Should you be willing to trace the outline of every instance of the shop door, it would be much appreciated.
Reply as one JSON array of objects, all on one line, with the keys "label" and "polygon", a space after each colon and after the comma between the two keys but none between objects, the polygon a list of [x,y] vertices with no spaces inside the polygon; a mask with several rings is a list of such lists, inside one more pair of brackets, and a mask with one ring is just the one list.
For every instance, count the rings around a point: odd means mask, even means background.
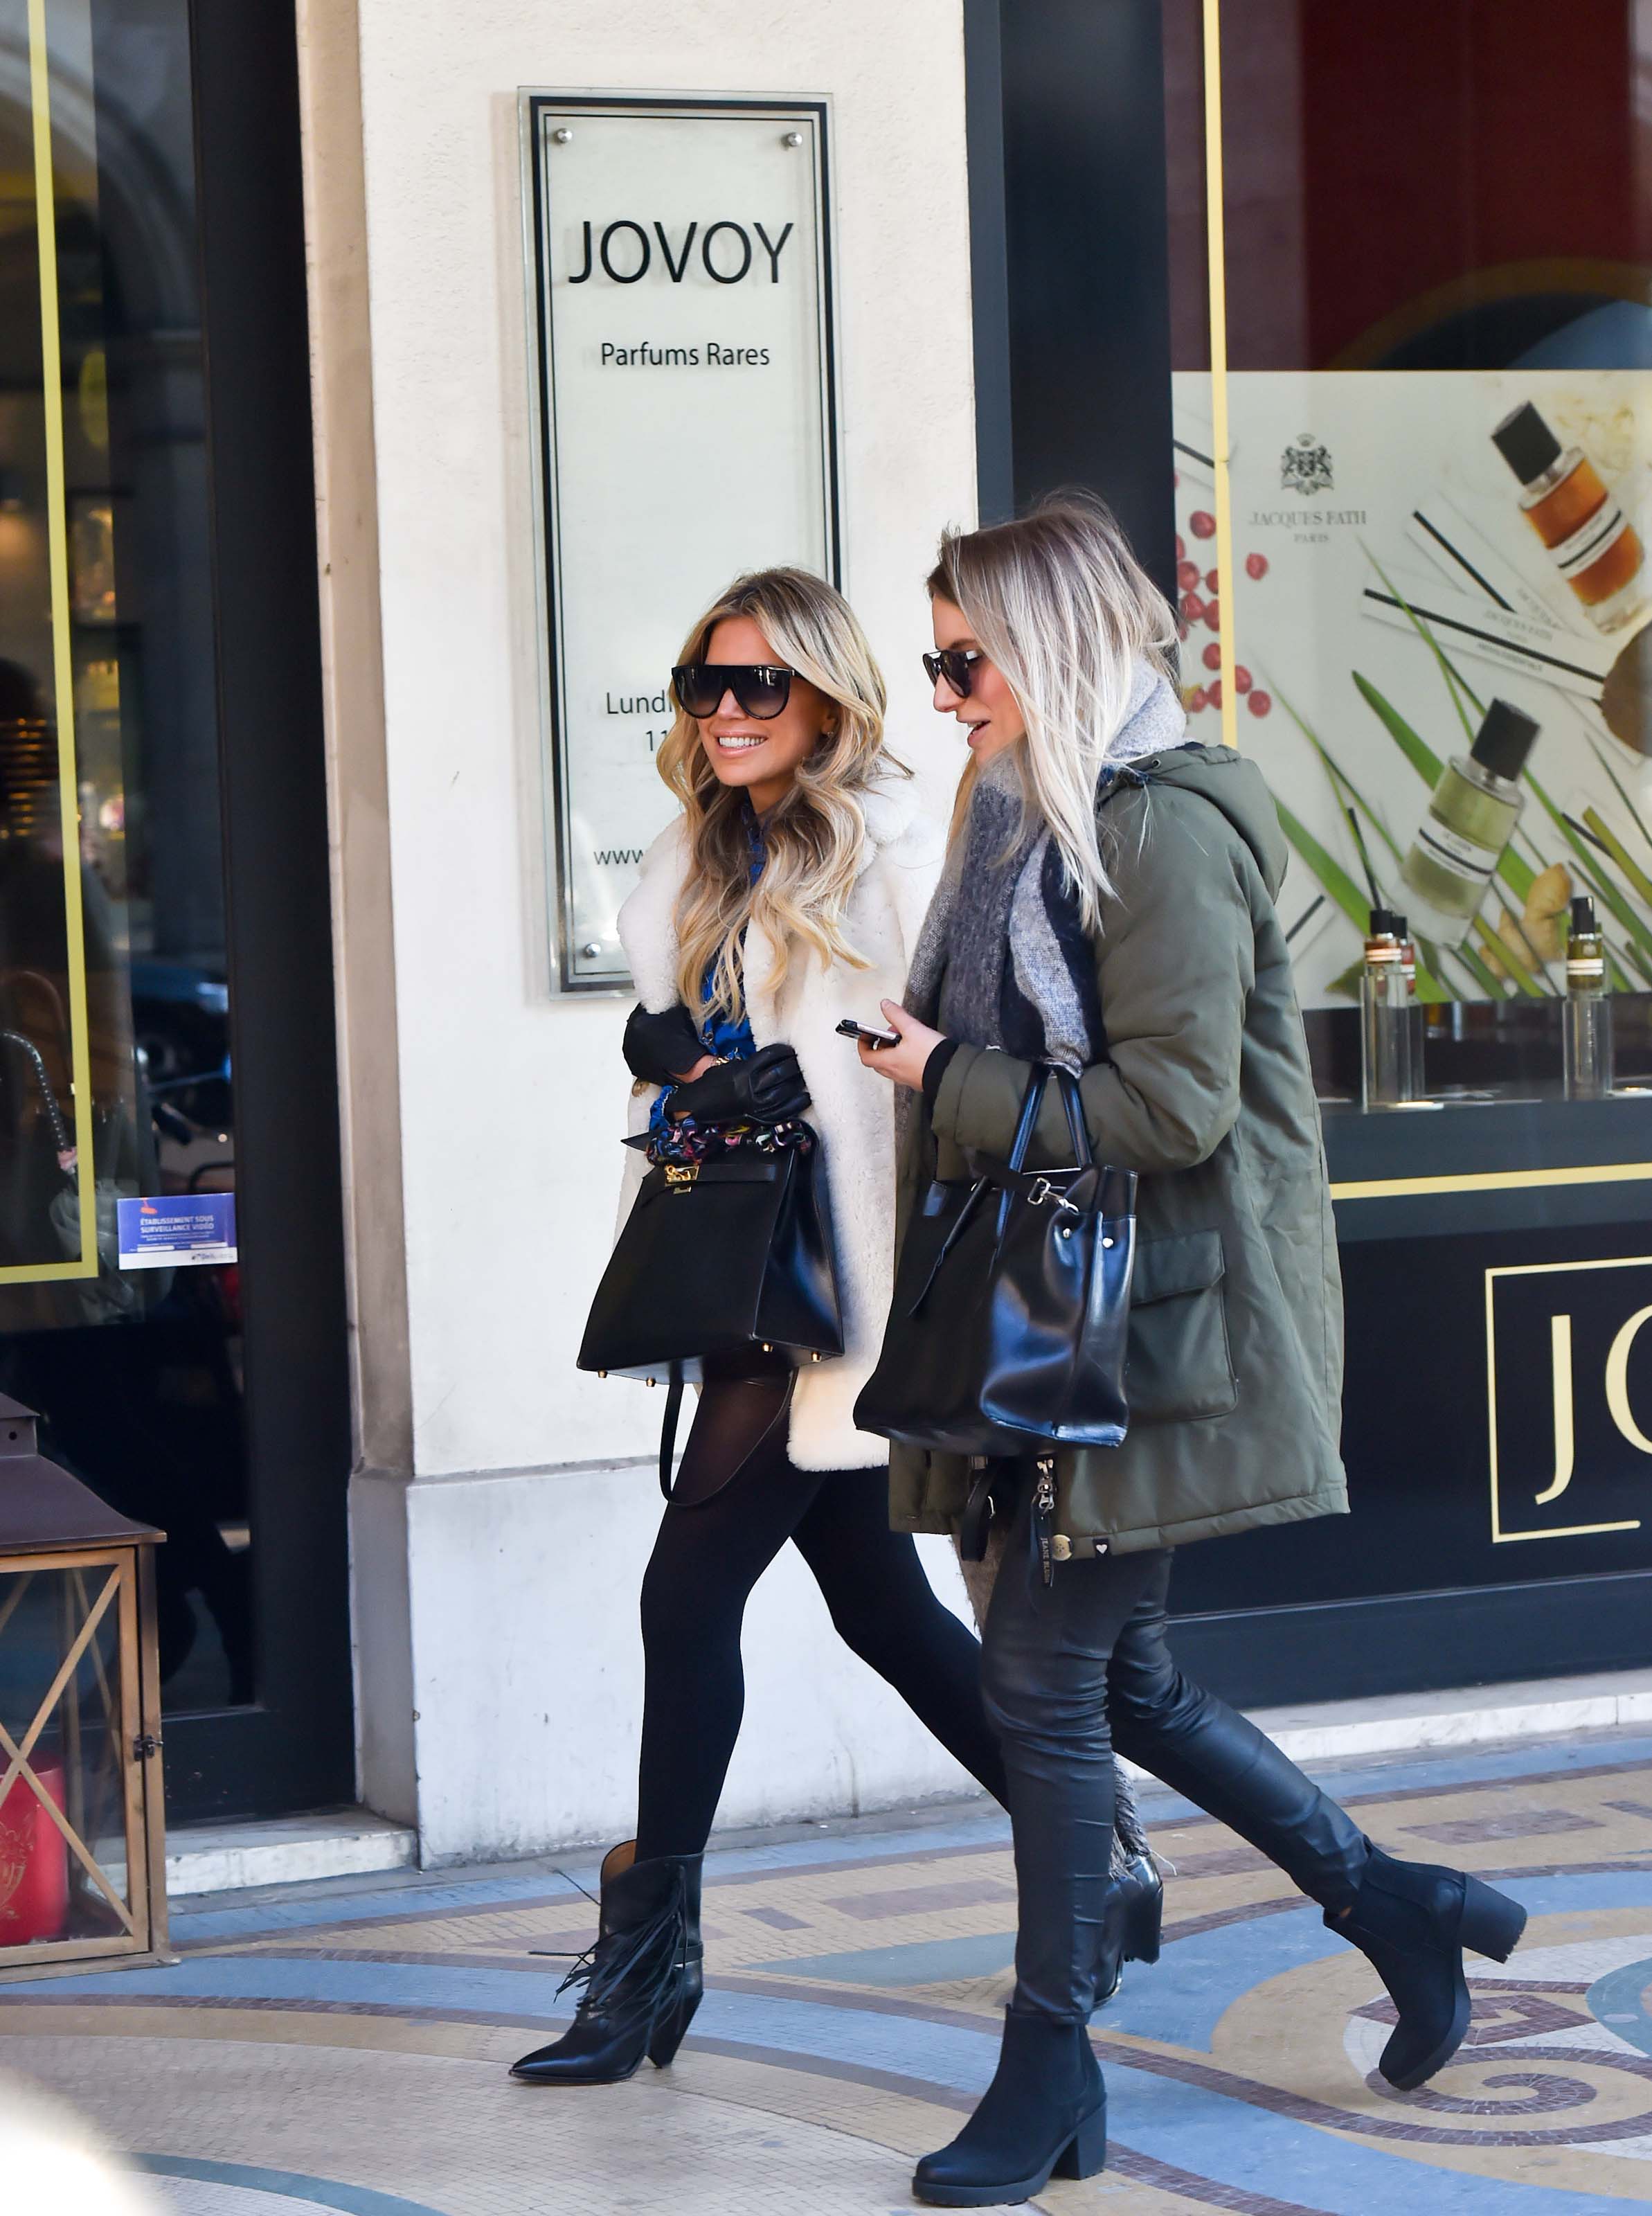
[{"label": "shop door", "polygon": [[115,1507],[167,1530],[158,1584],[169,1799],[174,1818],[279,1812],[350,1798],[352,1779],[344,1514],[349,1435],[294,27],[290,7],[266,0],[0,0],[0,1388],[41,1412],[43,1444]]}]

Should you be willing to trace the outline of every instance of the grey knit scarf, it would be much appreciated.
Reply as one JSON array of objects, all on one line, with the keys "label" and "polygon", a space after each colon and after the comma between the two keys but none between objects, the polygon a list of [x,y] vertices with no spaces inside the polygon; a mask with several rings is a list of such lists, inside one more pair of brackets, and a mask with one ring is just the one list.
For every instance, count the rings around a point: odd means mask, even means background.
[{"label": "grey knit scarf", "polygon": [[[985,764],[976,781],[965,827],[952,847],[914,950],[905,1006],[951,1037],[1080,1068],[1096,1059],[1101,1039],[1092,957],[1078,925],[1078,902],[1049,830],[1023,813],[1019,771],[1012,751],[1005,750]],[[1186,739],[1186,716],[1174,689],[1144,662],[1137,666],[1126,716],[1104,758],[1108,766],[1176,747]]]},{"label": "grey knit scarf", "polygon": [[[913,951],[904,1004],[909,1012],[955,1039],[1081,1070],[1101,1057],[1105,1043],[1092,952],[1082,927],[1078,902],[1047,827],[1023,814],[1019,771],[1008,749],[986,763],[976,781],[966,823],[952,846]],[[1104,757],[1108,766],[1175,748],[1186,741],[1186,715],[1172,686],[1144,662],[1137,666],[1125,718]],[[909,1116],[916,1096],[906,1093],[900,1106]]]}]

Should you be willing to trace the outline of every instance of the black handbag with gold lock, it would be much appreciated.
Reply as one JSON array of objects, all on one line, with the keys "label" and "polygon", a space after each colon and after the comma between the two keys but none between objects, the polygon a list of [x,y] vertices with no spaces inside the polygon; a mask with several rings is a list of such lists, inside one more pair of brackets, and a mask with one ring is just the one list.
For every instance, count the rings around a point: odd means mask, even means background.
[{"label": "black handbag with gold lock", "polygon": [[683,1384],[698,1381],[703,1362],[757,1347],[800,1364],[844,1351],[826,1189],[816,1134],[796,1120],[772,1126],[711,1129],[704,1160],[656,1162],[643,1180],[593,1300],[578,1360],[580,1370],[670,1382],[661,1456],[661,1488],[669,1491],[671,1453]]}]

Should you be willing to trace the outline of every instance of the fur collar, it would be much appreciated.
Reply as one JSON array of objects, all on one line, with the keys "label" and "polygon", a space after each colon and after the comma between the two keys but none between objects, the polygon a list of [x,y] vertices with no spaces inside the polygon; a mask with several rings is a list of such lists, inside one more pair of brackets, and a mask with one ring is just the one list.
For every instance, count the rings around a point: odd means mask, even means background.
[{"label": "fur collar", "polygon": [[[678,1002],[675,910],[688,859],[686,828],[680,813],[659,835],[646,852],[636,884],[621,908],[617,925],[640,1000],[650,1013],[660,1013]],[[861,875],[887,850],[900,846],[919,825],[921,816],[916,779],[887,780],[867,790],[861,800],[869,838]],[[746,965],[750,1015],[758,1044],[766,1044],[773,1037],[771,998],[762,991],[762,982],[772,967],[774,951],[766,933],[756,929],[748,939]]]}]

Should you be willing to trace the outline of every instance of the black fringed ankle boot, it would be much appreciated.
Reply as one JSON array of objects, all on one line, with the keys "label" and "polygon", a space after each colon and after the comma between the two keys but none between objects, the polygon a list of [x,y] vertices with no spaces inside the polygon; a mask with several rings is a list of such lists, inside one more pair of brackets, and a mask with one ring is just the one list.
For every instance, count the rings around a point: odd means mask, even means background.
[{"label": "black fringed ankle boot", "polygon": [[1104,2170],[1106,2146],[1106,2103],[1102,2073],[1090,2044],[1085,2019],[1018,2011],[1013,2004],[1007,2010],[999,2061],[992,2082],[961,2133],[949,2146],[919,2161],[912,2188],[920,2202],[949,2207],[985,2207],[1023,2201],[1043,2188],[1052,2175],[1084,2179]]},{"label": "black fringed ankle boot", "polygon": [[1366,1954],[1387,1988],[1400,2018],[1378,2065],[1382,2076],[1399,2090],[1413,2090],[1445,2066],[1461,2044],[1472,2011],[1462,1959],[1465,1947],[1498,1961],[1506,1961],[1523,1934],[1527,1912],[1517,1903],[1472,1876],[1445,1867],[1399,1862],[1373,1846],[1360,1875],[1357,1899],[1347,1911],[1325,1910],[1324,1924]]},{"label": "black fringed ankle boot", "polygon": [[599,1937],[557,1990],[584,1985],[573,2024],[559,2040],[522,2058],[513,2066],[512,2076],[531,2084],[610,2084],[630,2078],[646,2054],[660,2068],[670,2063],[691,2023],[703,1992],[703,1951],[700,1932],[702,1857],[671,1856],[636,1862],[634,1840],[612,1849],[601,1867]]},{"label": "black fringed ankle boot", "polygon": [[1109,1886],[1103,1911],[1096,1971],[1096,2004],[1098,2009],[1115,1998],[1121,1986],[1124,1961],[1158,1962],[1161,1946],[1164,1884],[1152,1855],[1144,1851],[1132,1858],[1121,1875],[1115,1877]]}]

